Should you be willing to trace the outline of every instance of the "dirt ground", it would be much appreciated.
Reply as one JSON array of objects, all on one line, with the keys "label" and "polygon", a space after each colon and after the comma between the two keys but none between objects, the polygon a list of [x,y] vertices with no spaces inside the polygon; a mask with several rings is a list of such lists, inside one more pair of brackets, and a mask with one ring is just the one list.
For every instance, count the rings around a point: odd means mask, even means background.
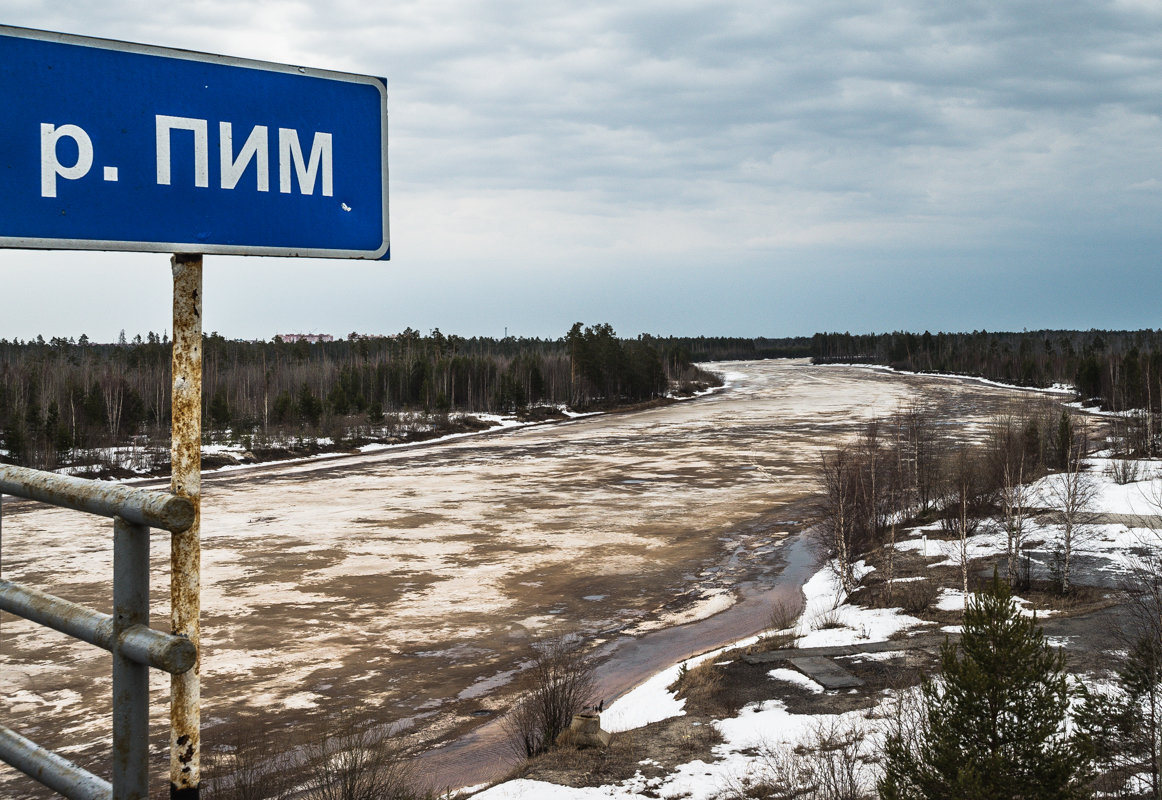
[{"label": "dirt ground", "polygon": [[[798,529],[820,450],[853,434],[862,422],[914,403],[932,403],[956,411],[970,428],[1029,395],[973,382],[772,360],[716,365],[728,377],[728,388],[714,395],[641,412],[594,417],[460,440],[326,460],[209,474],[203,480],[203,740],[210,749],[240,720],[262,717],[274,733],[309,733],[343,710],[358,709],[400,733],[417,752],[450,741],[494,719],[508,707],[530,641],[572,632],[609,651],[609,685],[626,687],[671,662],[671,651],[638,646],[652,632],[700,625],[744,598],[740,587],[761,585],[781,570],[780,539]],[[8,724],[101,774],[107,773],[110,680],[108,655],[5,614],[0,622],[0,691]],[[111,592],[111,526],[76,513],[4,499],[2,576],[108,612]],[[495,777],[496,764],[451,748],[475,766],[460,770],[446,760],[432,771],[436,785],[460,785]],[[154,536],[154,627],[164,628],[168,617],[168,541]],[[165,775],[167,679],[155,674],[151,682],[158,777]],[[15,799],[39,794],[7,767],[0,770],[0,794]],[[730,641],[738,626],[696,639],[702,650]],[[765,611],[747,622],[752,633],[765,626]]]}]

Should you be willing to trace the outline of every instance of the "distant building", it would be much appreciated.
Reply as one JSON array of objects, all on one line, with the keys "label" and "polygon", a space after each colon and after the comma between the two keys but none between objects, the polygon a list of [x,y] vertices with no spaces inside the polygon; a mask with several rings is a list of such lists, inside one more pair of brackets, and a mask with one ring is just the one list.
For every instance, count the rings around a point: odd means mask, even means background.
[{"label": "distant building", "polygon": [[282,342],[291,344],[303,341],[313,344],[322,342],[325,343],[334,341],[334,336],[327,334],[278,334],[275,338],[281,338]]}]

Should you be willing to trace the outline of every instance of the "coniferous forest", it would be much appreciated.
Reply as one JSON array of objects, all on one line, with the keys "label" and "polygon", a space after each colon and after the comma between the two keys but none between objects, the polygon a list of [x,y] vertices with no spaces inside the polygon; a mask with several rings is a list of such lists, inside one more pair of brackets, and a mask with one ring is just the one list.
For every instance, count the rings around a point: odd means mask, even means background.
[{"label": "coniferous forest", "polygon": [[[604,409],[649,401],[713,379],[692,366],[690,351],[674,341],[649,338],[620,339],[607,323],[584,327],[578,323],[560,340],[465,338],[432,330],[427,337],[410,328],[395,336],[367,337],[354,334],[334,342],[237,342],[211,332],[203,341],[203,427],[208,441],[226,430],[256,451],[273,441],[358,438],[415,432],[417,416],[427,433],[449,429],[450,412],[526,412],[535,407],[562,406],[578,410]],[[10,462],[45,468],[94,460],[99,449],[165,445],[170,430],[170,344],[167,337],[153,334],[107,345],[59,339],[12,342],[0,340],[0,445]]]},{"label": "coniferous forest", "polygon": [[1044,388],[1059,384],[1075,387],[1080,396],[1109,410],[1149,409],[1157,412],[1162,404],[1162,330],[1120,331],[1093,330],[1083,331],[1044,330],[1024,332],[921,333],[897,332],[880,334],[818,333],[811,340],[810,350],[815,363],[875,363],[907,371],[970,375],[1022,386]]},{"label": "coniferous forest", "polygon": [[[418,436],[415,420],[422,416],[427,434],[455,429],[448,417],[474,413],[530,413],[530,409],[561,407],[582,411],[636,404],[705,385],[714,378],[693,365],[701,362],[779,357],[812,358],[815,363],[876,363],[908,371],[966,374],[1029,387],[1074,386],[1081,397],[1115,411],[1146,409],[1152,422],[1162,410],[1162,331],[1064,331],[872,334],[828,333],[786,338],[618,336],[609,324],[575,325],[560,339],[463,337],[409,329],[392,336],[351,335],[334,342],[237,341],[212,332],[204,337],[203,426],[208,442],[227,432],[256,452],[275,442],[331,440],[332,444]],[[170,344],[166,336],[151,333],[110,344],[58,338],[0,342],[0,460],[46,468],[90,462],[102,448],[165,447],[170,423]]]}]

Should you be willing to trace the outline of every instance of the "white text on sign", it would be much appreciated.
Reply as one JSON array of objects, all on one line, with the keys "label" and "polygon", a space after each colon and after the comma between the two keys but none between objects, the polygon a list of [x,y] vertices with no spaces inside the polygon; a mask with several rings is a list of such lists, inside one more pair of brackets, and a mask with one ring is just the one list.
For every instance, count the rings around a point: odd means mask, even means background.
[{"label": "white text on sign", "polygon": [[[309,154],[305,158],[298,132],[288,128],[278,128],[278,150],[279,192],[292,194],[292,185],[297,181],[300,194],[313,196],[317,182],[322,196],[333,197],[333,138],[331,133],[313,132]],[[91,136],[77,124],[40,123],[41,197],[57,197],[57,179],[78,180],[90,173],[94,160],[94,150]],[[194,187],[208,188],[210,184],[209,121],[203,119],[156,115],[156,180],[158,185],[171,185],[173,181],[171,152],[192,134]],[[267,126],[255,125],[235,155],[232,123],[223,121],[218,123],[219,175],[221,189],[233,190],[238,186],[251,163],[255,165],[255,189],[266,193],[270,188],[270,163],[269,130]],[[58,142],[64,138],[72,139],[77,149],[76,162],[70,165],[62,164],[58,152]],[[103,167],[103,180],[114,182],[118,180],[118,166]]]}]

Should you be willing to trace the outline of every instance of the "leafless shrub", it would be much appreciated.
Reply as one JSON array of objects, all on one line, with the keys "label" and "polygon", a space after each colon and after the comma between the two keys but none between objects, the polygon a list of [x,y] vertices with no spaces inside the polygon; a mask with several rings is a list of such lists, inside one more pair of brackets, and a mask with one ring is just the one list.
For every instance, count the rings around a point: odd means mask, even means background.
[{"label": "leafless shrub", "polygon": [[838,608],[824,609],[815,614],[811,622],[811,626],[813,630],[821,630],[836,629],[845,627],[842,611]]},{"label": "leafless shrub", "polygon": [[721,800],[812,800],[815,786],[808,761],[790,747],[765,748],[761,751],[756,767],[747,774],[728,779]]},{"label": "leafless shrub", "polygon": [[817,724],[809,744],[800,747],[810,761],[815,782],[817,786],[815,797],[819,800],[856,800],[865,796],[865,787],[870,783],[871,769],[871,757],[867,752],[867,733],[856,724],[844,723],[835,718],[825,718]]},{"label": "leafless shrub", "polygon": [[883,705],[886,712],[883,732],[888,740],[896,741],[905,752],[915,756],[924,742],[927,729],[927,709],[924,702],[921,688],[917,686],[908,687],[897,683],[892,691],[891,699]]},{"label": "leafless shrub", "polygon": [[205,753],[205,769],[202,787],[208,800],[283,800],[292,796],[295,761],[285,741],[279,741],[266,717],[212,729],[208,732]]},{"label": "leafless shrub", "polygon": [[417,800],[426,794],[417,788],[417,776],[396,745],[390,738],[386,727],[358,721],[354,716],[343,716],[337,724],[304,743],[301,749],[303,764],[302,774],[305,791],[300,796],[308,800]]},{"label": "leafless shrub", "polygon": [[768,620],[768,626],[771,631],[785,631],[793,628],[798,620],[799,613],[796,607],[792,604],[783,600],[775,602],[772,606]]},{"label": "leafless shrub", "polygon": [[757,643],[749,648],[747,652],[762,652],[797,649],[799,640],[799,635],[795,630],[783,631],[769,632],[762,635]]},{"label": "leafless shrub", "polygon": [[577,647],[568,641],[561,639],[534,645],[531,666],[524,676],[528,689],[511,714],[505,718],[504,725],[514,749],[521,757],[530,758],[549,749],[560,734],[569,727],[574,714],[593,704],[595,691],[594,666],[591,659]]},{"label": "leafless shrub", "polygon": [[276,733],[265,719],[249,721],[227,728],[207,750],[207,768],[203,788],[208,800],[386,800],[416,800],[430,795],[419,787],[417,777],[383,726],[358,721],[353,715],[345,714],[308,738],[295,740]]},{"label": "leafless shrub", "polygon": [[919,613],[929,610],[938,598],[940,589],[936,582],[928,580],[910,581],[899,585],[897,590],[899,595],[901,606],[906,612],[913,614]]},{"label": "leafless shrub", "polygon": [[703,724],[687,721],[676,723],[676,736],[679,751],[688,756],[693,756],[706,753],[714,746],[722,742],[722,735],[713,725]]},{"label": "leafless shrub", "polygon": [[761,636],[758,649],[765,650],[772,650],[791,649],[797,647],[800,634],[797,626],[799,613],[795,606],[785,601],[777,601],[772,607],[768,621],[768,630]]},{"label": "leafless shrub", "polygon": [[819,722],[806,741],[793,747],[787,745],[761,748],[756,767],[749,774],[729,782],[725,796],[731,800],[750,798],[757,800],[860,800],[870,796],[869,789],[874,783],[874,766],[866,732],[858,725],[845,723],[835,718],[824,718]]},{"label": "leafless shrub", "polygon": [[1119,485],[1126,485],[1143,479],[1141,462],[1131,458],[1115,458],[1110,460],[1106,473]]}]

